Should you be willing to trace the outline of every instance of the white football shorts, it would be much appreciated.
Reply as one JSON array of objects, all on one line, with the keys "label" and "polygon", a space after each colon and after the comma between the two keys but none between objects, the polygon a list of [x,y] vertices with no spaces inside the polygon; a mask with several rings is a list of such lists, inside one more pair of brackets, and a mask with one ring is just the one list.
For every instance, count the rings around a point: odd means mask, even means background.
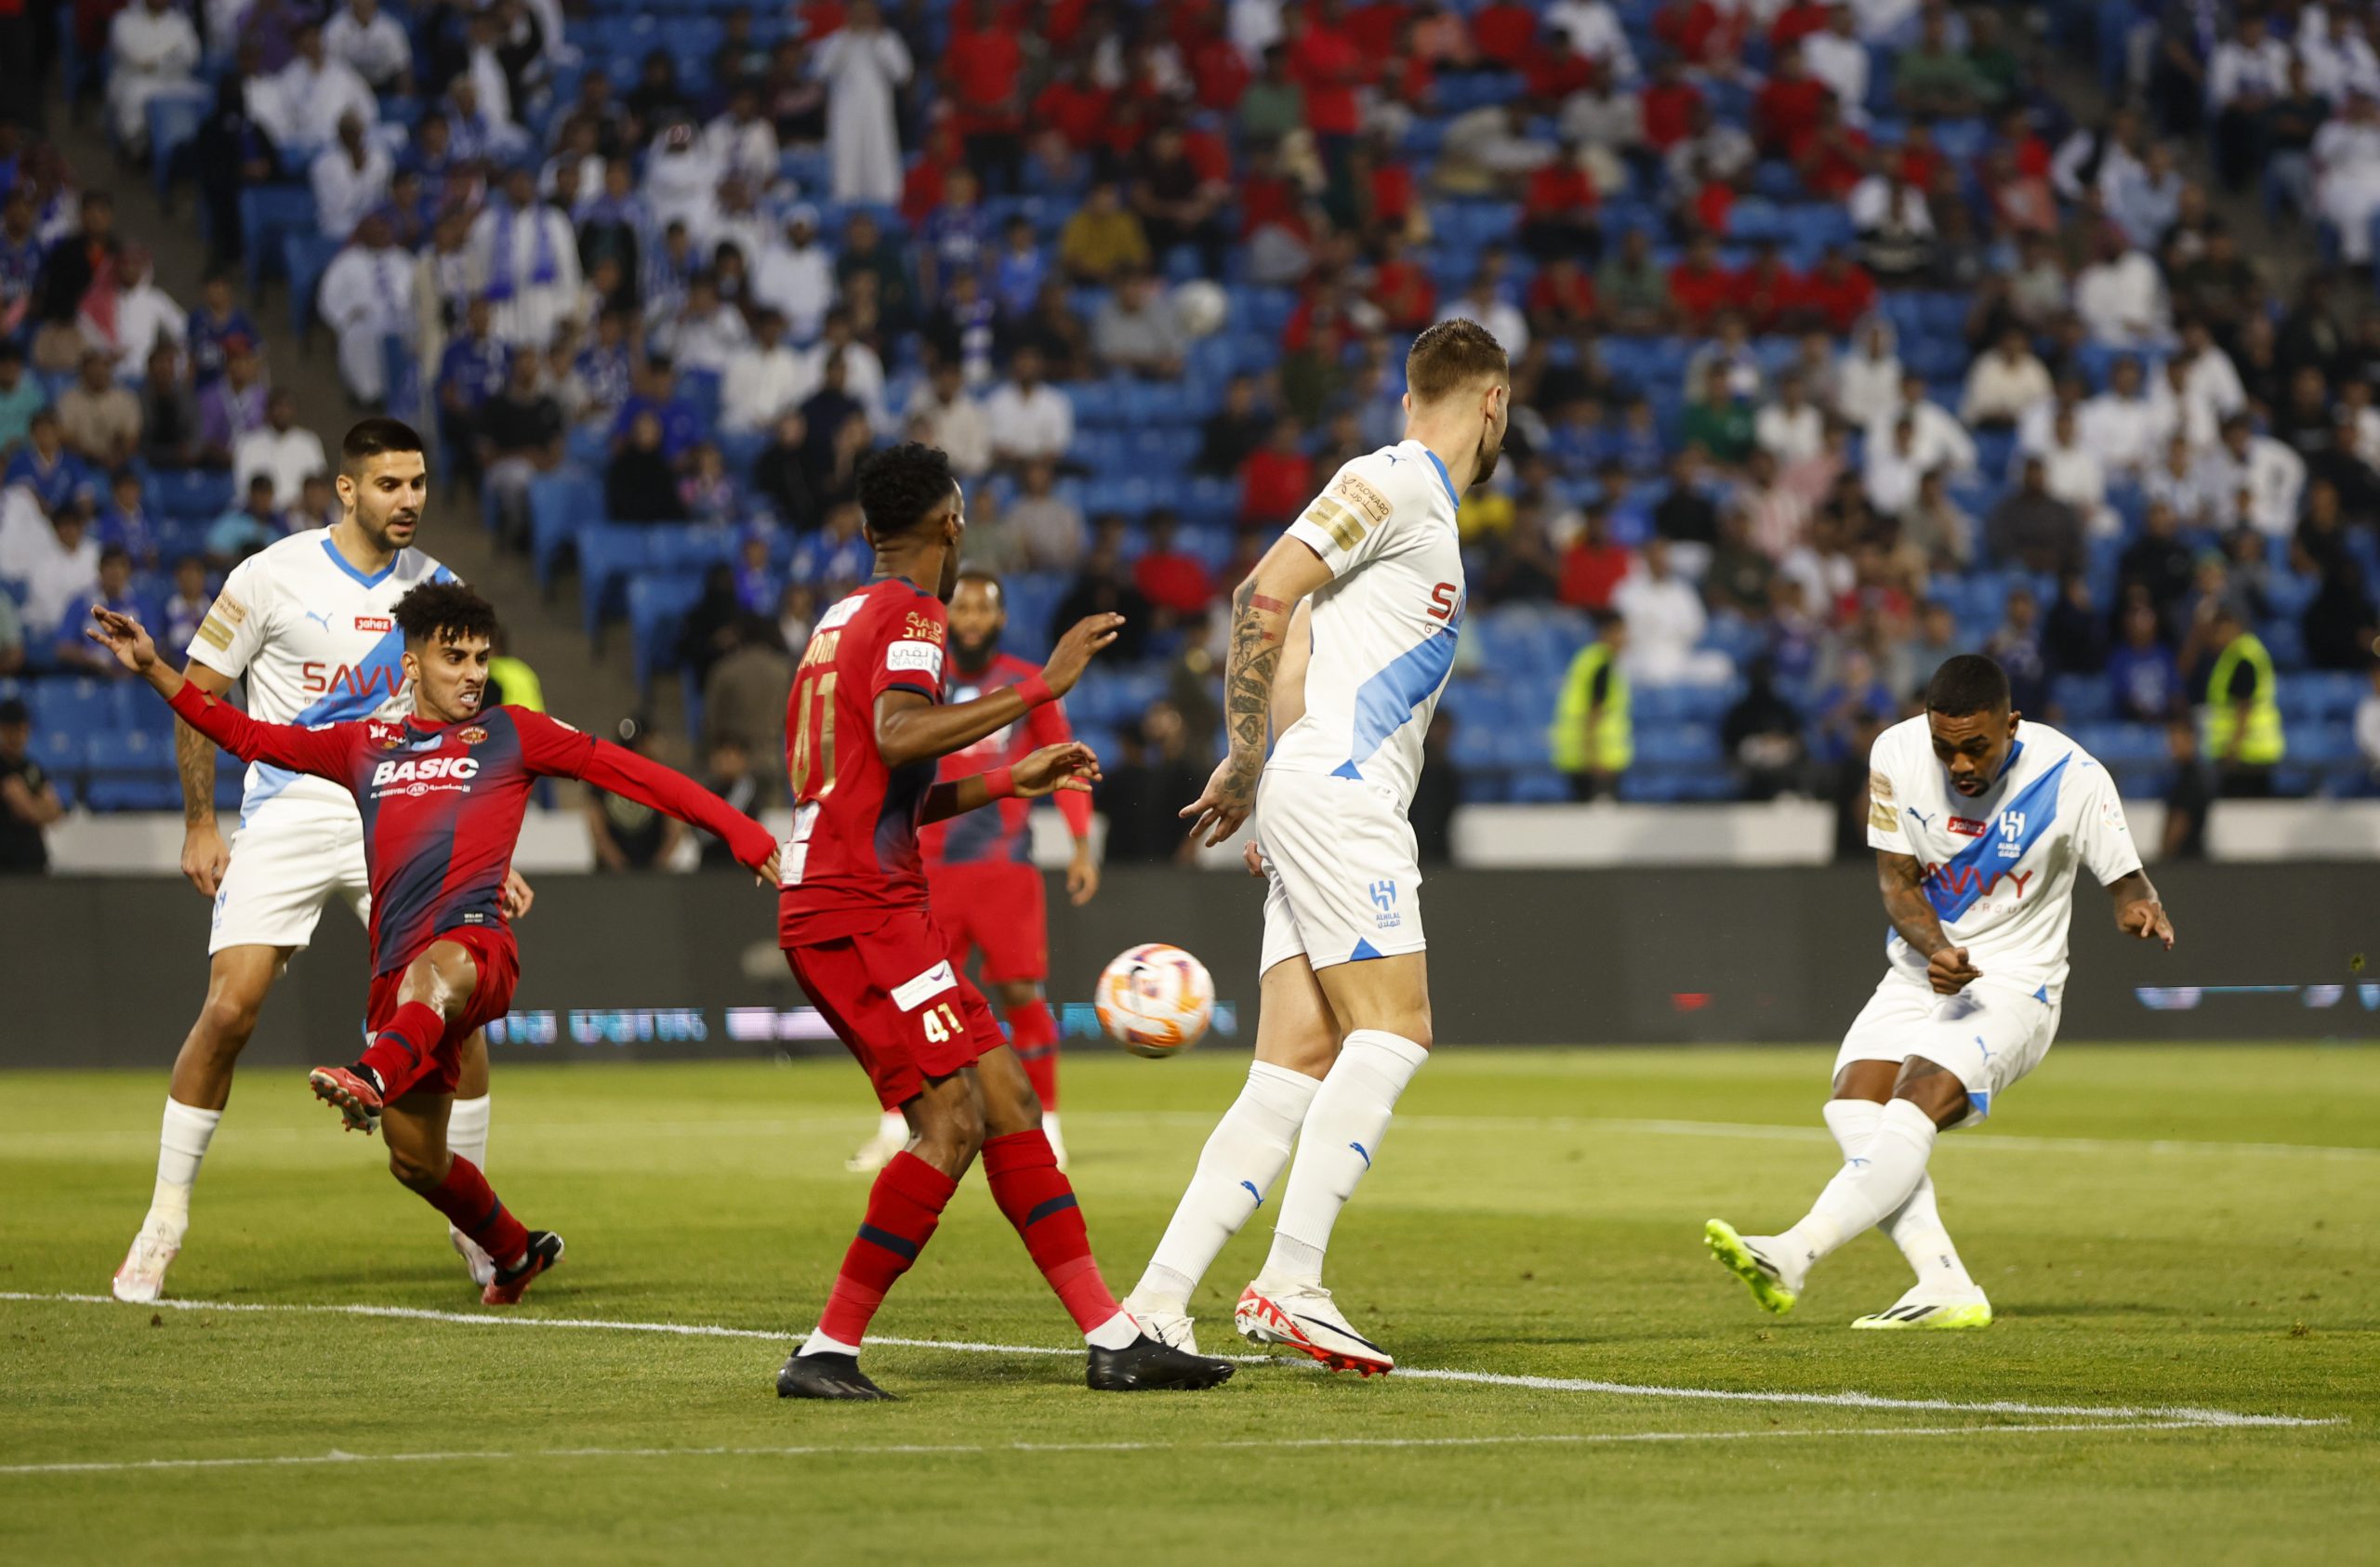
[{"label": "white football shorts", "polygon": [[1925,981],[1895,969],[1888,972],[1851,1026],[1838,1053],[1834,1071],[1858,1060],[1897,1061],[1919,1056],[1956,1074],[1967,1091],[1971,1113],[1961,1125],[1972,1125],[1989,1116],[1996,1097],[2038,1067],[2053,1044],[2062,1006],[2045,991],[1981,978],[1952,996],[1937,995]]},{"label": "white football shorts", "polygon": [[1260,973],[1289,958],[1303,955],[1314,968],[1421,951],[1426,948],[1419,896],[1421,882],[1414,833],[1394,792],[1381,785],[1332,776],[1266,770],[1260,782],[1252,823],[1269,876]]},{"label": "white football shorts", "polygon": [[241,827],[233,840],[229,863],[215,901],[208,955],[244,944],[305,949],[326,903],[335,896],[347,903],[360,920],[369,920],[369,882],[360,815],[350,811],[339,815],[308,812],[284,818],[270,814]]}]

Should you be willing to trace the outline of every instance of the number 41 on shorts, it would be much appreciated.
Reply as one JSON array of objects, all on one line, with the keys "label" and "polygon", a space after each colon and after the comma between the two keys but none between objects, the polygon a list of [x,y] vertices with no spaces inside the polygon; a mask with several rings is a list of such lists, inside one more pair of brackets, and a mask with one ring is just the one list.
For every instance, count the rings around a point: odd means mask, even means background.
[{"label": "number 41 on shorts", "polygon": [[921,1017],[925,1037],[931,1043],[945,1043],[964,1034],[964,1026],[959,1015],[947,1002],[924,1010]]}]

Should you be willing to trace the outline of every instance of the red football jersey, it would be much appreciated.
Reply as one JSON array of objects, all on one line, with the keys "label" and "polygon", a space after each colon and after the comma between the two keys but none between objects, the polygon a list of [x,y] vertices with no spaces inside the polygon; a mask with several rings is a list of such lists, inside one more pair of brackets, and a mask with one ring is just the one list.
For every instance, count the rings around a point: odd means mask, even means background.
[{"label": "red football jersey", "polygon": [[937,770],[933,759],[888,770],[875,744],[874,715],[878,698],[892,689],[913,691],[935,703],[942,701],[946,623],[945,608],[935,596],[900,578],[886,577],[839,601],[823,613],[798,665],[786,722],[788,778],[795,806],[794,829],[781,863],[780,937],[785,945],[807,944],[875,928],[892,911],[926,906],[927,889],[919,841],[919,815]]},{"label": "red football jersey", "polygon": [[372,899],[370,930],[376,976],[405,967],[442,931],[468,926],[505,926],[501,897],[535,776],[575,777],[718,833],[734,848],[739,862],[759,869],[776,847],[768,830],[677,772],[535,711],[504,704],[443,727],[411,717],[396,721],[372,719],[311,728],[263,723],[186,683],[171,705],[186,722],[239,757],[323,777],[348,788],[360,805]]},{"label": "red football jersey", "polygon": [[[1031,800],[1012,797],[923,827],[920,845],[927,863],[1030,862],[1030,836],[1026,826]],[[1036,749],[1073,738],[1060,703],[1052,700],[1029,709],[1023,719],[941,759],[938,782],[951,782],[1019,762]],[[951,700],[961,703],[1038,675],[1040,666],[1003,653],[996,653],[985,670],[972,672],[953,668],[949,675]],[[1092,812],[1089,794],[1063,789],[1051,797],[1077,838],[1088,835]]]}]

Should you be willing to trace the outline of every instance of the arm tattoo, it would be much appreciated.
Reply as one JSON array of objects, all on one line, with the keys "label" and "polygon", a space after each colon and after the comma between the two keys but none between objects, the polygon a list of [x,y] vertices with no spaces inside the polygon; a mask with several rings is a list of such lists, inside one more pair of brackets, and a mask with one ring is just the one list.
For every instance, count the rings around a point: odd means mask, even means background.
[{"label": "arm tattoo", "polygon": [[1234,774],[1245,782],[1238,793],[1251,794],[1264,754],[1271,695],[1281,656],[1287,612],[1279,601],[1255,592],[1251,579],[1236,591],[1225,677],[1225,718],[1232,753],[1238,762]]},{"label": "arm tattoo", "polygon": [[176,752],[187,827],[208,824],[215,821],[214,793],[217,746],[213,741],[187,723],[176,719]]},{"label": "arm tattoo", "polygon": [[1928,958],[1952,945],[1941,928],[1939,918],[1923,889],[1924,869],[1913,856],[1878,851],[1878,876],[1884,905],[1893,928],[1921,956]]}]

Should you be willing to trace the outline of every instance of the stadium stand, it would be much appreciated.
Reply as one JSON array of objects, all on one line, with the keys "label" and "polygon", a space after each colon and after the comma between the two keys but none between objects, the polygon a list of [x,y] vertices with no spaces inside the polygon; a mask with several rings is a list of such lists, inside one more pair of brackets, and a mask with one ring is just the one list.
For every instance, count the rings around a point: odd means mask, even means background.
[{"label": "stadium stand", "polygon": [[[8,689],[31,691],[52,770],[93,810],[170,804],[171,753],[55,664],[56,615],[103,542],[134,548],[133,598],[160,618],[183,556],[214,575],[306,511],[233,488],[272,430],[238,365],[276,288],[293,329],[335,346],[350,393],[437,431],[440,471],[551,587],[572,573],[590,641],[624,627],[640,683],[682,679],[697,715],[705,628],[738,612],[776,618],[790,642],[867,562],[852,516],[852,467],[869,446],[914,435],[951,449],[971,487],[974,554],[1009,576],[1012,651],[1037,656],[1057,620],[1095,603],[1130,606],[1139,631],[1072,703],[1078,728],[1120,755],[1153,702],[1210,708],[1217,598],[1341,459],[1396,438],[1403,349],[1434,317],[1472,314],[1514,350],[1515,415],[1500,475],[1461,507],[1470,592],[1450,754],[1467,800],[1569,798],[1546,739],[1564,678],[1601,611],[1625,622],[1637,743],[1620,797],[1657,802],[1838,789],[1944,652],[1988,648],[2011,666],[2030,712],[2069,724],[2135,794],[2164,791],[2177,764],[2167,720],[2205,704],[2227,608],[2269,649],[2287,756],[2233,781],[2282,793],[2372,793],[2380,757],[2360,750],[2380,580],[2380,330],[2366,270],[2380,199],[2380,25],[2368,7],[2191,7],[2059,0],[2039,10],[1911,0],[1368,5],[1056,0],[813,0],[772,11],[707,0],[498,0],[491,5],[209,6],[197,21],[146,0],[96,29],[78,6],[61,23],[121,144],[167,186],[190,180],[223,280],[190,312],[146,283],[136,250],[46,143],[10,130],[0,152],[0,440],[8,449],[0,575],[26,625]],[[2225,179],[2315,221],[2333,267],[2281,300],[2174,154],[2201,137]],[[2043,46],[2096,55],[2114,112],[2078,125],[2042,87]],[[142,481],[129,517],[107,482],[126,469]]]}]

